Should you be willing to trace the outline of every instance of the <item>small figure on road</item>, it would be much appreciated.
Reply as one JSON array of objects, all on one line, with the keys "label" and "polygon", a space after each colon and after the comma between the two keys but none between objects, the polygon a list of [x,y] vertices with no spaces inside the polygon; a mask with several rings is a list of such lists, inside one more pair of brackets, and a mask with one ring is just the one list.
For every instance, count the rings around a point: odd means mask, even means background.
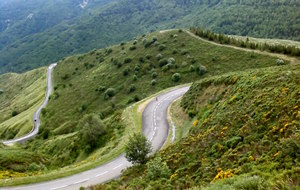
[{"label": "small figure on road", "polygon": [[34,122],[38,121],[36,120],[35,118]]},{"label": "small figure on road", "polygon": [[158,98],[156,96],[156,101],[158,101]]}]

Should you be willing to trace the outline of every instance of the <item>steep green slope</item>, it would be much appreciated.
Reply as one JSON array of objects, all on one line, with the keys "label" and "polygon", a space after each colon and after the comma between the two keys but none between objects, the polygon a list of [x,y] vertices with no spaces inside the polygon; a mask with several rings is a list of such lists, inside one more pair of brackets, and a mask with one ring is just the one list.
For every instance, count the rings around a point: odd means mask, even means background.
[{"label": "steep green slope", "polygon": [[194,83],[189,91],[182,99],[181,106],[191,118],[192,122],[188,136],[156,154],[155,158],[161,157],[161,163],[166,163],[170,171],[159,167],[155,169],[157,162],[152,159],[150,166],[142,165],[131,168],[125,171],[120,179],[104,185],[100,185],[92,189],[186,189],[190,188],[197,189],[298,189],[300,185],[300,161],[300,143],[299,139],[300,115],[300,77],[300,65],[284,66],[275,68],[259,69],[246,72],[236,72],[221,76],[204,79]]},{"label": "steep green slope", "polygon": [[[31,180],[40,180],[50,179],[80,171],[94,166],[111,156],[115,156],[123,150],[118,147],[126,142],[123,137],[128,131],[137,130],[123,123],[122,112],[128,105],[147,97],[166,88],[208,77],[235,71],[242,71],[257,68],[264,68],[277,65],[277,57],[273,57],[239,50],[233,48],[217,46],[194,38],[182,30],[176,30],[167,32],[157,32],[137,38],[136,40],[99,50],[95,50],[85,54],[68,57],[58,63],[53,72],[54,91],[46,108],[42,110],[42,122],[39,135],[23,147],[26,151],[44,155],[47,159],[51,158],[51,162],[38,164],[36,171],[41,171],[40,175],[24,172],[24,176],[35,175],[35,178],[13,178],[8,184],[27,183]],[[4,176],[0,181],[0,185],[4,183],[6,178]],[[9,170],[13,172],[21,172],[17,170]],[[7,151],[11,149],[6,147]]]},{"label": "steep green slope", "polygon": [[[194,1],[188,0],[142,0],[122,0],[105,7],[90,6],[90,12],[68,22],[63,22],[45,30],[42,32],[29,35],[23,38],[17,38],[12,42],[6,45],[0,52],[0,73],[11,71],[19,72],[54,62],[65,56],[77,53],[87,52],[95,48],[102,48],[108,45],[119,43],[124,40],[128,40],[138,35],[159,29],[198,26],[210,29],[214,32],[241,35],[247,35],[255,37],[274,38],[284,38],[288,39],[299,40],[299,23],[300,5],[298,1],[293,1],[287,0],[276,2],[270,0],[266,1],[239,1],[231,0],[227,1],[213,0],[198,0]],[[5,41],[6,37],[11,38],[10,33],[5,33],[5,35],[0,35],[0,41]]]},{"label": "steep green slope", "polygon": [[9,73],[0,75],[0,90],[1,88],[0,97],[0,139],[9,139],[21,136],[28,133],[32,129],[33,125],[32,118],[34,113],[38,108],[41,104],[45,96],[46,80],[46,68],[40,68],[23,74],[19,74]]}]

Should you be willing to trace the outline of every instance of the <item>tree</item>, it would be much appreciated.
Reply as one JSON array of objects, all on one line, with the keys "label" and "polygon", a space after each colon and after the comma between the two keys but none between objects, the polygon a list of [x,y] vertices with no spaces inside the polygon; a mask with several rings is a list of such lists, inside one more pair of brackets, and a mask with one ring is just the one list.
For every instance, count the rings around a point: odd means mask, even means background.
[{"label": "tree", "polygon": [[128,161],[134,164],[138,163],[139,164],[145,164],[147,160],[147,155],[151,152],[152,148],[151,144],[143,134],[139,133],[135,133],[134,135],[130,137],[128,143],[126,144],[125,151],[125,156]]},{"label": "tree", "polygon": [[80,140],[81,140],[84,146],[86,146],[86,151],[88,152],[92,150],[97,147],[99,139],[106,131],[106,127],[101,120],[98,115],[94,114],[88,114],[83,117],[78,124],[78,127],[82,129],[80,130],[79,134]]}]

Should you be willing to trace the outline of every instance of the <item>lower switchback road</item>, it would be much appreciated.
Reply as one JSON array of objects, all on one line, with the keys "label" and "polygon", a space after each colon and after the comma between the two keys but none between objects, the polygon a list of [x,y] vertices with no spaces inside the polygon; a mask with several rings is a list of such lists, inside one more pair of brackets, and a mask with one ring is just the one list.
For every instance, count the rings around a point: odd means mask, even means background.
[{"label": "lower switchback road", "polygon": [[[110,162],[93,169],[71,176],[51,181],[28,185],[16,187],[9,187],[5,189],[12,190],[77,190],[81,187],[85,187],[102,183],[118,177],[120,176],[122,170],[132,165],[125,158],[124,153],[118,157]],[[153,148],[153,152],[157,151],[162,147],[168,136],[169,126],[167,119],[167,112],[168,108],[173,101],[182,96],[188,91],[189,87],[181,87],[169,91],[156,97],[148,104],[143,112],[142,121],[143,119],[143,132],[147,139],[151,141]]]}]

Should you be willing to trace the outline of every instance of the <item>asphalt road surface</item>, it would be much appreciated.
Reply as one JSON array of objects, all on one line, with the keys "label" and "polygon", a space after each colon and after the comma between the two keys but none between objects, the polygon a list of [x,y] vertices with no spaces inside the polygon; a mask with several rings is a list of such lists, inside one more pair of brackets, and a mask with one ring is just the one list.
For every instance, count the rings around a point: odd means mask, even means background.
[{"label": "asphalt road surface", "polygon": [[47,104],[52,91],[52,74],[54,67],[58,64],[54,63],[48,67],[47,76],[47,88],[45,96],[45,99],[41,106],[38,109],[33,115],[33,120],[34,124],[32,130],[27,134],[21,137],[15,139],[3,141],[1,142],[6,145],[10,145],[16,143],[23,143],[30,139],[31,139],[37,135],[39,130],[40,122],[40,117],[41,111]]},{"label": "asphalt road surface", "polygon": [[[120,156],[106,164],[100,166],[96,168],[71,176],[51,181],[17,187],[11,187],[5,189],[14,190],[72,190],[77,189],[77,190],[81,187],[86,187],[97,184],[105,182],[120,176],[122,170],[130,166],[131,166],[122,153]],[[168,136],[169,126],[167,119],[167,112],[168,108],[172,102],[178,98],[183,95],[188,91],[189,87],[181,87],[167,92],[163,94],[156,97],[148,104],[143,112],[143,133],[152,143],[153,148],[153,152],[159,150],[163,145],[165,141]]]}]

